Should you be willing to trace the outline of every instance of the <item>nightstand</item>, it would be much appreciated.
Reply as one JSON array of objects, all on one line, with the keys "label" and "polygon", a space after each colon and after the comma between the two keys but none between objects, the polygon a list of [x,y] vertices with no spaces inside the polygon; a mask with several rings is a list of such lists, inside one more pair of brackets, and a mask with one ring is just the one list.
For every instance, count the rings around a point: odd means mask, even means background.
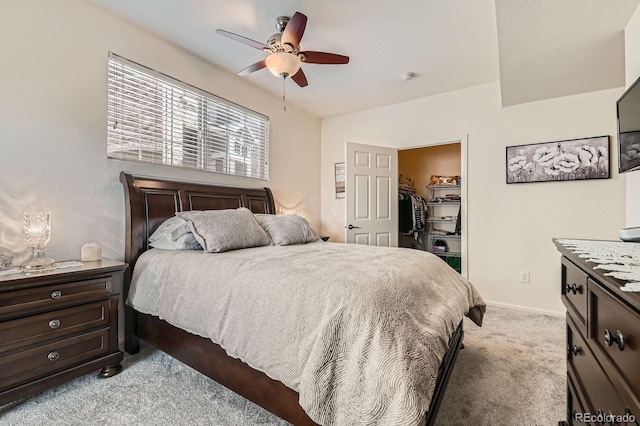
[{"label": "nightstand", "polygon": [[94,262],[84,262],[81,266],[0,276],[0,405],[29,395],[99,369],[101,377],[110,377],[120,372],[123,354],[118,347],[118,305],[126,264],[108,259]]}]

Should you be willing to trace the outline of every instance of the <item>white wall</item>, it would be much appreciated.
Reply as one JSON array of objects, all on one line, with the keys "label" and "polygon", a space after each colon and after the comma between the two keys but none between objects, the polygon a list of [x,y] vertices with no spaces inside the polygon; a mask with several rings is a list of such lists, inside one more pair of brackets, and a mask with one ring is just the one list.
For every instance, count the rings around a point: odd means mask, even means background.
[{"label": "white wall", "polygon": [[[284,113],[279,99],[234,75],[218,68],[158,37],[85,1],[3,0],[0,18],[0,172],[0,252],[9,250],[19,254],[28,251],[22,232],[22,212],[44,210],[52,212],[52,235],[48,251],[56,259],[78,259],[82,244],[93,240],[102,245],[106,256],[122,260],[124,253],[124,195],[118,177],[121,170],[146,175],[242,186],[270,186],[281,211],[296,211],[306,216],[314,228],[319,229],[320,209],[319,184],[320,120],[290,105]],[[270,182],[123,162],[106,159],[106,113],[107,53],[111,51],[261,113],[270,116]]]},{"label": "white wall", "polygon": [[[616,130],[615,101],[622,92],[622,88],[536,102],[504,108],[500,104],[500,90],[498,82],[329,119],[322,120],[322,232],[341,242],[344,232],[344,199],[334,199],[333,163],[343,161],[345,141],[402,148],[453,140],[459,136],[468,135],[468,276],[487,300],[558,312],[563,310],[559,293],[560,267],[559,254],[550,240],[555,237],[615,239],[625,220],[625,191],[624,178],[617,175],[617,167],[612,167],[612,178],[606,180],[536,183],[509,185],[505,183],[505,146],[605,135],[612,135],[611,166],[618,164],[613,143]],[[519,271],[530,271],[531,283],[520,285],[519,281]]]},{"label": "white wall", "polygon": [[[634,81],[640,77],[640,6],[639,6],[625,28],[625,65],[626,87],[629,87]],[[626,173],[626,227],[636,227],[640,226],[640,171]]]}]

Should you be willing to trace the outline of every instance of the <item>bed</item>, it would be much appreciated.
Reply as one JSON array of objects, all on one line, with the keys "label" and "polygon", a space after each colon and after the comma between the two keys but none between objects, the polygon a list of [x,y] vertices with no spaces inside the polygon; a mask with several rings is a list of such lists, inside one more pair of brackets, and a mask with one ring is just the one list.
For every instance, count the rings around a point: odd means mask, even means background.
[{"label": "bed", "polygon": [[[317,425],[302,407],[301,402],[307,399],[306,392],[298,392],[300,387],[296,381],[275,379],[273,371],[263,372],[252,358],[243,363],[234,346],[232,351],[226,343],[217,344],[198,330],[194,330],[186,323],[181,327],[174,325],[180,322],[149,310],[143,309],[137,310],[125,302],[125,350],[131,354],[138,352],[140,338],[276,415],[296,425]],[[228,187],[133,176],[123,172],[120,177],[125,191],[126,229],[125,259],[129,266],[125,279],[125,301],[129,294],[133,271],[139,272],[153,255],[164,263],[167,255],[160,250],[149,250],[149,237],[165,220],[174,216],[176,212],[246,208],[257,214],[275,214],[275,205],[272,193],[268,188],[248,188]],[[461,315],[447,332],[447,341],[443,341],[444,348],[438,359],[437,373],[423,378],[433,388],[426,411],[421,417],[427,425],[433,424],[458,352],[462,346],[463,332]],[[358,250],[341,244],[315,242],[300,248],[284,248],[291,259],[307,255],[299,252],[325,252],[330,244],[334,261],[346,251]],[[249,254],[243,249],[226,256],[236,262],[232,256],[239,257],[267,258],[272,253],[268,247],[259,247]],[[477,295],[475,305],[469,307],[468,316],[480,326],[484,307]],[[278,281],[264,271],[262,278],[264,283],[276,285]],[[259,278],[263,267],[270,262],[259,266],[253,273]],[[268,347],[251,349],[255,353],[268,352]],[[308,402],[304,404],[314,417],[319,418],[318,412],[309,409]],[[171,282],[180,281],[180,277],[171,276]],[[232,273],[225,281],[232,281],[236,278]],[[181,253],[185,259],[194,255]],[[192,282],[190,275],[184,282]],[[213,261],[215,254],[206,258]]]}]

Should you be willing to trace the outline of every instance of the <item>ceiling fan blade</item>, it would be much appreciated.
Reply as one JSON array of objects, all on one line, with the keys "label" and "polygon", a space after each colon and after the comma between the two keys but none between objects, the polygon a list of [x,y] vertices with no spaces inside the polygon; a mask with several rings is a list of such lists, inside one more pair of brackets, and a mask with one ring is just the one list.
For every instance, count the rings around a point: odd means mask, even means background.
[{"label": "ceiling fan blade", "polygon": [[349,63],[349,57],[347,56],[337,54],[322,52],[310,51],[300,52],[304,57],[302,61],[306,63],[323,64],[345,64]]},{"label": "ceiling fan blade", "polygon": [[301,39],[304,33],[306,26],[307,20],[307,16],[299,12],[296,12],[286,25],[281,37],[281,44],[289,44],[295,48],[298,48]]},{"label": "ceiling fan blade", "polygon": [[301,87],[304,87],[308,85],[308,83],[305,75],[301,67],[298,72],[290,78],[294,81]]},{"label": "ceiling fan blade", "polygon": [[219,29],[216,29],[216,33],[224,36],[259,50],[264,50],[269,48],[266,44],[244,37],[234,33]]},{"label": "ceiling fan blade", "polygon": [[263,60],[249,66],[238,72],[238,76],[239,75],[243,76],[259,70],[266,67],[266,62],[267,61]]}]

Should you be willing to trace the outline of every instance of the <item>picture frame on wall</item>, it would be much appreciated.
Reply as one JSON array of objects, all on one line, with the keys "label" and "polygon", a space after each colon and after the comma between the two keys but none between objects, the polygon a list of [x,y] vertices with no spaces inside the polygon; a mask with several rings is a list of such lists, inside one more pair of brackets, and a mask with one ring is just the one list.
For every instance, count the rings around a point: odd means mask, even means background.
[{"label": "picture frame on wall", "polygon": [[599,179],[610,179],[610,135],[551,142],[512,146],[506,146],[506,184],[521,183]]},{"label": "picture frame on wall", "polygon": [[335,163],[335,189],[336,199],[345,198],[346,194],[345,190],[346,188],[345,183],[346,185],[345,172],[345,162]]}]

